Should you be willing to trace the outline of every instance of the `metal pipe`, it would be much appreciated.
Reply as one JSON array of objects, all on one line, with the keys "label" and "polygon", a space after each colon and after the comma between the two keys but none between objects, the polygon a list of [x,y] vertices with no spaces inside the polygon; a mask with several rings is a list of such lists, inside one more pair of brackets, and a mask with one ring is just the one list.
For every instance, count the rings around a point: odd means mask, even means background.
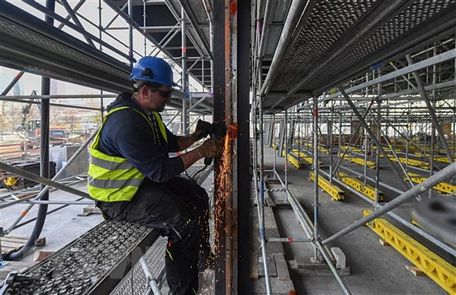
[{"label": "metal pipe", "polygon": [[92,199],[87,193],[80,191],[70,187],[68,187],[59,183],[43,177],[37,175],[22,169],[0,162],[0,169],[20,176],[38,183],[44,184],[69,193],[90,199]]},{"label": "metal pipe", "polygon": [[[339,88],[339,90],[342,94],[347,102],[350,106],[360,122],[369,134],[373,140],[377,143],[377,140],[375,136],[365,121],[365,120],[361,115],[352,102],[349,97],[342,88]],[[390,166],[396,174],[398,177],[402,179],[402,175],[401,174],[394,165],[381,145],[382,144],[378,144],[379,149],[381,152],[383,156],[387,161]]]},{"label": "metal pipe", "polygon": [[133,2],[132,0],[128,0],[128,18],[129,16],[128,23],[128,27],[129,33],[128,35],[129,39],[129,43],[128,47],[129,51],[129,60],[130,68],[134,67],[133,66]]},{"label": "metal pipe", "polygon": [[[259,38],[258,53],[257,58],[258,58],[262,59],[264,50],[264,46],[265,42],[268,32],[269,28],[269,24],[271,16],[272,6],[271,8],[271,3],[275,2],[276,1],[266,0],[264,16],[263,22],[261,30],[261,34]],[[261,65],[259,64],[256,66],[258,67]]]},{"label": "metal pipe", "polygon": [[[64,7],[67,11],[69,15],[76,25],[78,26],[85,31],[86,31],[83,26],[81,22],[79,20],[77,16],[68,3],[67,0],[60,0],[60,2]],[[96,47],[95,46],[88,34],[83,34],[83,37],[86,39],[87,43],[94,47]]]},{"label": "metal pipe", "polygon": [[[385,188],[399,194],[401,194],[405,192],[401,190],[387,184],[379,180],[378,182],[381,187]],[[344,166],[340,166],[340,169],[350,172],[356,175],[362,179],[363,175],[363,174],[358,172],[354,170]],[[366,179],[372,182],[376,182],[375,178],[372,178],[368,176],[366,176]]]},{"label": "metal pipe", "polygon": [[[263,139],[261,131],[262,119],[262,108],[261,99],[254,98],[253,111],[252,113],[254,125],[254,137],[255,145],[259,147],[260,151],[258,160],[258,149],[255,147],[253,153],[254,157],[253,162],[255,166],[255,169],[253,169],[254,175],[255,188],[257,203],[258,224],[259,228],[259,234],[260,244],[262,256],[266,287],[266,293],[271,295],[271,286],[269,277],[269,273],[266,249],[266,241],[264,223],[264,191],[265,193],[263,167],[262,165],[263,161],[262,153]],[[260,127],[259,136],[259,141],[256,140],[257,136],[257,112],[259,112],[259,129]],[[259,179],[258,177],[257,166],[259,163]],[[258,99],[260,105],[256,105]]]},{"label": "metal pipe", "polygon": [[143,0],[143,38],[144,52],[144,56],[148,55],[147,54],[147,45],[146,28],[146,21],[147,17],[146,8],[146,0]]},{"label": "metal pipe", "polygon": [[[179,22],[174,25],[173,29],[172,29],[165,35],[151,52],[149,55],[155,56],[175,37],[180,30],[180,24]],[[154,52],[158,49],[157,53]]]},{"label": "metal pipe", "polygon": [[[329,140],[329,167],[330,175],[332,175],[333,163],[333,122],[334,102],[332,102],[331,109],[331,113],[330,118],[328,122],[328,126]],[[332,177],[330,177],[329,179],[331,183],[332,181]]]},{"label": "metal pipe", "polygon": [[284,149],[285,153],[284,158],[285,162],[284,163],[284,173],[285,185],[285,189],[288,189],[288,158],[287,160],[288,154],[288,111],[289,110],[285,109],[285,113],[284,124],[283,129],[284,127]]},{"label": "metal pipe", "polygon": [[[417,84],[419,91],[427,107],[432,120],[434,126],[447,154],[450,163],[454,162],[454,158],[452,153],[450,150],[442,129],[440,125],[434,109],[431,104],[428,96],[421,79],[416,71],[412,71],[413,75]],[[413,61],[409,53],[406,57],[409,65],[413,65]]]},{"label": "metal pipe", "polygon": [[[307,215],[299,202],[293,194],[288,190],[286,190],[288,200],[293,209],[294,212],[299,221],[299,223],[309,238],[312,238],[313,227],[309,217]],[[318,240],[314,240],[315,247],[319,250],[329,267],[339,285],[345,294],[351,294],[343,281],[338,273],[336,268],[334,265],[330,255],[323,244]]]},{"label": "metal pipe", "polygon": [[[86,0],[80,0],[75,6],[73,9],[74,12],[77,12],[81,6],[85,3]],[[60,29],[62,29],[65,25],[65,23],[61,23],[58,27]],[[65,19],[67,22],[70,18],[70,15],[69,15],[65,17]]]},{"label": "metal pipe", "polygon": [[23,75],[24,73],[25,72],[21,71],[19,72],[18,72],[11,82],[10,82],[2,92],[0,95],[0,97],[5,96],[15,85],[20,79]]},{"label": "metal pipe", "polygon": [[[277,156],[275,150],[273,153],[273,171],[276,171],[277,161]],[[273,115],[273,125],[271,137],[272,137],[272,141],[274,141],[275,127],[276,126],[275,115]],[[276,177],[274,173],[274,178]]]},{"label": "metal pipe", "polygon": [[[450,246],[438,240],[424,231],[418,227],[405,220],[393,212],[389,210],[386,214],[410,230],[418,234],[436,246],[440,248],[446,252],[451,255],[456,256],[456,250]],[[376,208],[382,208],[382,205],[376,203],[358,191],[336,178],[333,178],[334,182],[353,193],[354,194],[375,207]],[[320,172],[328,177],[330,177],[328,173],[322,170]]]},{"label": "metal pipe", "polygon": [[[16,229],[32,222],[36,220],[37,219],[36,217],[31,219],[30,219],[21,223],[16,225],[12,230]],[[51,215],[50,214],[60,210],[66,207],[71,206],[67,204],[65,205],[63,205],[47,212],[47,215]],[[85,198],[79,198],[74,201],[78,201],[83,199]]]},{"label": "metal pipe", "polygon": [[[151,272],[147,263],[143,255],[139,260],[139,262],[144,272],[146,279],[146,288],[151,290],[153,295],[160,295],[162,294],[160,289],[152,273]],[[148,294],[147,291],[146,294]]]},{"label": "metal pipe", "polygon": [[[40,142],[40,174],[42,178],[49,177],[50,172],[49,161],[49,115],[50,111],[49,100],[42,100],[40,111],[41,115],[40,120],[41,131]],[[40,205],[37,215],[37,220],[30,236],[25,245],[19,250],[12,253],[9,253],[7,259],[14,260],[20,259],[27,255],[40,235],[46,218],[47,210],[47,205]],[[41,85],[41,90],[42,94],[47,95],[50,93],[50,79],[42,76]],[[55,10],[55,0],[46,0],[46,8],[52,12]],[[47,15],[46,14],[45,18],[45,22],[53,27],[54,19]],[[42,200],[48,200],[49,194],[42,194]]]},{"label": "metal pipe", "polygon": [[[313,187],[314,191],[313,207],[313,240],[319,240],[318,219],[319,203],[318,205],[319,199],[319,187],[318,183],[319,177],[319,172],[318,166],[319,156],[318,143],[319,145],[318,130],[318,104],[317,100],[319,99],[315,95],[313,98],[314,103],[314,107],[312,112],[313,120],[313,168],[315,179]],[[316,247],[314,250],[314,263],[321,263],[321,255],[320,257],[319,252]]]},{"label": "metal pipe", "polygon": [[[116,19],[120,14],[117,13],[108,23],[104,28],[104,30],[108,29],[110,26]],[[119,12],[120,11],[123,11],[127,6],[129,4],[128,1],[120,8]]]},{"label": "metal pipe", "polygon": [[[267,260],[266,243],[266,239],[264,223],[264,212],[265,198],[264,193],[265,193],[264,170],[264,120],[263,107],[262,103],[263,99],[261,96],[256,96],[255,98],[259,105],[255,109],[255,123],[257,119],[256,116],[256,110],[259,114],[258,118],[259,120],[259,171],[260,193],[260,203],[256,204],[259,208],[259,212],[261,217],[259,220],[260,233],[263,264],[265,278],[266,288],[266,293],[271,295],[271,284],[269,276],[269,270]],[[259,70],[257,80],[258,78],[258,86],[261,87],[261,73]],[[258,91],[258,87],[254,90]],[[254,139],[256,143],[256,135]],[[256,124],[255,129],[256,132]]]},{"label": "metal pipe", "polygon": [[82,99],[103,98],[114,98],[118,95],[104,94],[105,95],[94,94],[75,94],[73,95],[12,95],[0,97],[0,99],[15,99],[19,100],[30,99],[74,99],[72,98],[78,99]]},{"label": "metal pipe", "polygon": [[416,186],[410,189],[393,200],[389,202],[380,209],[367,216],[364,217],[353,224],[343,229],[324,240],[323,240],[322,244],[324,245],[336,239],[341,236],[350,232],[362,226],[368,222],[388,212],[420,194],[430,189],[437,184],[449,178],[454,176],[456,173],[456,162],[454,162]]},{"label": "metal pipe", "polygon": [[[53,180],[55,180],[59,178],[67,168],[71,166],[71,165],[81,152],[85,150],[88,145],[92,140],[96,134],[98,132],[94,132],[86,141],[83,145],[81,145],[78,149],[70,158],[67,162],[67,163],[62,169],[58,171],[52,179]],[[20,221],[27,213],[33,206],[33,203],[23,210],[23,214],[20,215],[6,231],[6,232],[10,232]],[[38,193],[38,195],[33,199],[34,201],[41,200],[43,195],[47,193],[51,186],[47,185]]]},{"label": "metal pipe", "polygon": [[197,106],[203,102],[208,98],[211,96],[205,96],[201,98],[195,103],[190,107],[188,109],[189,112],[195,108]]},{"label": "metal pipe", "polygon": [[[96,111],[100,111],[100,108],[87,107],[63,104],[49,103],[50,106],[58,107],[62,107],[76,109],[91,110]],[[37,105],[41,103],[40,102],[27,100],[17,99],[13,99],[5,97],[0,97],[0,101],[9,101],[19,103],[33,104]]]},{"label": "metal pipe", "polygon": [[[349,149],[350,149],[354,141],[355,137],[354,134],[355,136],[357,134],[361,127],[361,124],[358,124],[356,128],[353,136],[351,136],[350,139],[349,143],[336,165],[331,175],[331,177],[333,177],[337,171]],[[367,117],[368,114],[372,105],[373,105],[374,100],[372,100],[363,117],[363,118]],[[339,139],[339,153],[341,149],[341,142]],[[340,118],[340,123],[342,124],[341,117]],[[340,130],[341,128],[342,130],[342,125],[341,126]]]},{"label": "metal pipe", "polygon": [[[414,63],[397,71],[392,72],[374,79],[346,89],[344,91],[348,94],[382,82],[387,81],[399,76],[431,66],[435,64],[441,63],[446,61],[451,60],[456,58],[456,49],[453,49],[440,54],[429,58],[419,62]],[[327,96],[319,100],[319,102],[327,101],[342,95],[339,91],[337,93]]]},{"label": "metal pipe", "polygon": [[300,20],[301,15],[305,12],[308,6],[311,1],[293,0],[290,7],[286,20],[283,26],[282,32],[279,40],[267,75],[264,81],[260,90],[260,97],[264,97],[268,92],[277,73],[279,66],[281,66],[283,57],[284,57],[286,49],[287,49],[291,41],[293,35],[293,31],[297,30],[297,25]]},{"label": "metal pipe", "polygon": [[[375,160],[376,164],[375,177],[375,203],[378,203],[380,196],[379,184],[380,180],[380,155],[379,146],[381,143],[381,109],[380,107],[381,103],[381,99],[380,99],[382,92],[381,83],[379,83],[378,86],[378,96],[377,103],[378,107],[377,112],[377,135],[376,133],[377,139],[376,145]],[[379,71],[379,76],[380,74],[380,69]],[[366,177],[367,180],[367,174],[365,177]]]},{"label": "metal pipe", "polygon": [[98,39],[98,37],[92,35],[80,28],[76,25],[68,21],[64,18],[52,11],[51,11],[37,2],[33,0],[24,0],[22,1],[26,3],[40,11],[44,13],[48,16],[60,22],[64,23],[69,27],[74,30],[84,35],[88,35],[91,39],[99,43],[101,43],[106,47],[123,57],[128,58],[128,56],[118,49],[110,44]]}]

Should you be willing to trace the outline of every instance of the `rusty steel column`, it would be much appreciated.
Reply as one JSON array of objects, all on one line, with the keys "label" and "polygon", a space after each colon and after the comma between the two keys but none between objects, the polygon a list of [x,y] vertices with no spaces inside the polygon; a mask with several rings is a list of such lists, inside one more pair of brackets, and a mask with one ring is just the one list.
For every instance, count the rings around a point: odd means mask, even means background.
[{"label": "rusty steel column", "polygon": [[[214,122],[224,120],[225,90],[225,62],[225,31],[224,27],[225,19],[225,10],[224,5],[214,5],[213,16],[213,53],[214,57],[213,62],[213,70],[212,74],[213,80],[214,109],[213,118]],[[215,270],[215,284],[214,288],[215,294],[224,294],[225,290],[225,234],[224,230],[225,226],[225,217],[224,210],[214,210],[215,228],[215,238],[214,242],[215,246],[216,261]],[[216,168],[214,172],[215,176],[214,191],[217,191],[221,184],[219,177],[220,171]],[[222,203],[221,196],[214,194],[214,204]],[[215,167],[218,167],[219,161],[215,161]]]}]

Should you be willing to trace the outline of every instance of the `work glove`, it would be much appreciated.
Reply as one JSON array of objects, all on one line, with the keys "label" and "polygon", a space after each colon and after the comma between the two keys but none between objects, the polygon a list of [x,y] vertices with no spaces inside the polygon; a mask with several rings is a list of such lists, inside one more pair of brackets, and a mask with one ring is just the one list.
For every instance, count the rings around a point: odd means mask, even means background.
[{"label": "work glove", "polygon": [[212,124],[208,122],[202,120],[198,120],[197,125],[194,132],[191,135],[192,139],[195,141],[197,141],[208,136],[210,133],[212,129]]},{"label": "work glove", "polygon": [[215,140],[217,139],[207,139],[202,145],[197,148],[197,150],[201,157],[206,158],[213,158],[219,154],[222,149],[223,144],[223,140],[221,139]]}]

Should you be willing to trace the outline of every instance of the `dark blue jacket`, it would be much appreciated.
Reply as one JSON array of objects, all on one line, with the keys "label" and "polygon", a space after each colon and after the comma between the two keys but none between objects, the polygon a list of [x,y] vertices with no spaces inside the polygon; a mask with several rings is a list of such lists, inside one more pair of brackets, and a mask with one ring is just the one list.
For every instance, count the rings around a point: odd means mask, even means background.
[{"label": "dark blue jacket", "polygon": [[124,157],[148,178],[155,182],[164,182],[184,171],[183,161],[178,157],[169,158],[168,152],[178,152],[177,137],[166,128],[168,141],[167,143],[161,134],[154,116],[146,114],[132,99],[130,94],[120,94],[113,103],[108,106],[107,110],[118,107],[124,106],[128,106],[141,112],[150,118],[154,126],[153,130],[145,118],[132,109],[128,109],[115,112],[110,115],[105,122],[100,137],[100,143],[98,148],[100,151],[109,155]]}]

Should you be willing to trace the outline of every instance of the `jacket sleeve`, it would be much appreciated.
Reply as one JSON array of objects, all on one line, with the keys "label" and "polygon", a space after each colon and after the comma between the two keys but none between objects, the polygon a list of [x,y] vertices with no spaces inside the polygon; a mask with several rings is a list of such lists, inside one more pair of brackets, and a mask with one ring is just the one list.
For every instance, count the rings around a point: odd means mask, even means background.
[{"label": "jacket sleeve", "polygon": [[116,127],[115,136],[112,143],[122,156],[124,157],[148,178],[155,182],[164,182],[184,171],[183,161],[178,157],[174,158],[169,158],[167,150],[163,150],[165,147],[155,140],[154,134],[148,125],[141,121],[143,118],[134,118],[136,122],[132,122]]},{"label": "jacket sleeve", "polygon": [[167,133],[168,143],[168,148],[169,152],[177,152],[180,150],[178,146],[178,137],[175,135],[165,127]]}]

